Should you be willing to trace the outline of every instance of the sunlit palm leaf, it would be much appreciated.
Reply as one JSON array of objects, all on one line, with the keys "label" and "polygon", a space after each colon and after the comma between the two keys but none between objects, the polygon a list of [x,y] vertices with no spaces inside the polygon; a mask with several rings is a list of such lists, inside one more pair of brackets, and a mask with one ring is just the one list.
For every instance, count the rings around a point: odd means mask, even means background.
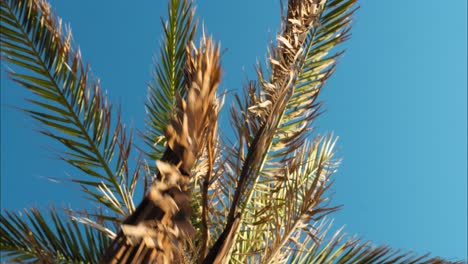
[{"label": "sunlit palm leaf", "polygon": [[[53,15],[49,5],[44,0],[1,0],[1,45],[2,59],[20,67],[20,73],[10,71],[9,75],[13,80],[31,91],[35,96],[27,100],[34,105],[23,110],[43,125],[40,132],[60,142],[67,150],[60,156],[63,160],[85,173],[88,177],[74,177],[73,181],[80,184],[90,199],[104,205],[118,215],[124,216],[134,210],[133,196],[140,170],[138,162],[135,168],[130,168],[128,163],[133,137],[126,134],[125,127],[120,120],[120,115],[112,116],[112,107],[108,102],[97,81],[89,80],[89,70],[84,66],[79,52],[71,41],[71,33],[62,31],[61,21]],[[134,174],[129,170],[134,169]]]},{"label": "sunlit palm leaf", "polygon": [[438,258],[430,257],[429,254],[419,255],[409,251],[395,250],[387,246],[373,246],[370,241],[365,241],[348,236],[340,230],[336,231],[332,236],[328,236],[327,233],[333,223],[325,220],[314,226],[315,232],[320,233],[320,241],[313,240],[310,236],[301,238],[297,237],[293,240],[301,246],[296,249],[295,253],[288,255],[284,254],[282,260],[277,262],[272,261],[263,263],[290,263],[294,264],[325,263],[348,264],[388,263],[409,264],[445,264],[454,263],[461,264],[466,262],[458,261],[451,261]]},{"label": "sunlit palm leaf", "polygon": [[24,210],[24,213],[16,213],[7,211],[0,216],[0,238],[1,256],[2,260],[9,262],[18,263],[35,262],[40,263],[98,263],[100,255],[110,242],[109,238],[103,233],[89,226],[84,226],[73,221],[66,215],[59,213],[56,209],[52,209],[47,217],[36,209]]},{"label": "sunlit palm leaf", "polygon": [[[159,59],[154,70],[154,79],[149,85],[148,103],[146,103],[148,128],[144,137],[145,141],[151,150],[147,153],[150,161],[161,159],[166,147],[165,145],[164,130],[169,122],[175,108],[177,94],[178,95],[184,96],[186,91],[186,81],[184,75],[184,67],[186,63],[186,47],[192,41],[196,28],[196,21],[194,21],[194,12],[191,0],[171,0],[168,9],[168,17],[167,22],[163,22],[164,34],[163,46],[161,47]],[[149,164],[152,172],[155,173],[155,164]]]}]

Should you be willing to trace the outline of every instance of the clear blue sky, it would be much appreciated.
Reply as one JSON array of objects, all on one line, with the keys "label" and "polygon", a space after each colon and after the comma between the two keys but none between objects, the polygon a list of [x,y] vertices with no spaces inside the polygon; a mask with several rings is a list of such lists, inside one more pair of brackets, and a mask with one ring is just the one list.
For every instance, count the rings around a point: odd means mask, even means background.
[{"label": "clear blue sky", "polygon": [[[344,204],[343,210],[334,215],[336,225],[346,225],[346,231],[395,248],[411,249],[420,253],[431,252],[435,255],[467,259],[467,4],[465,0],[452,0],[446,3],[434,0],[363,1],[355,20],[352,39],[344,45],[347,51],[321,97],[327,110],[317,123],[320,131],[333,131],[339,138],[339,153],[345,160],[335,178],[334,195],[335,204]],[[158,50],[162,33],[158,17],[166,14],[166,1],[137,1],[133,6],[127,1],[55,1],[51,1],[64,21],[71,24],[75,39],[81,48],[84,59],[89,62],[95,75],[100,78],[112,101],[121,105],[126,123],[137,129],[143,128],[145,98],[153,59]],[[49,204],[79,206],[84,204],[78,191],[72,190],[68,186],[48,182],[45,177],[65,177],[76,172],[54,158],[50,141],[34,131],[35,124],[12,106],[23,105],[27,92],[7,81],[2,72],[1,89],[1,203],[3,208],[17,210],[24,207],[37,206],[45,209]],[[257,60],[264,61],[267,43],[273,38],[279,23],[279,0],[248,0],[226,1],[206,0],[198,2],[198,15],[205,24],[207,32],[213,35],[227,50],[223,56],[224,74],[222,89],[238,90],[246,76],[255,78],[253,66]]]}]

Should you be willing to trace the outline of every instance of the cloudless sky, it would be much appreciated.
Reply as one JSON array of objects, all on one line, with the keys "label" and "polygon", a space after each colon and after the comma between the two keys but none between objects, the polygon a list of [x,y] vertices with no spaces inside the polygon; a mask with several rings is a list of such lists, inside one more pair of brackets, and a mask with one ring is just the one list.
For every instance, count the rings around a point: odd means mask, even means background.
[{"label": "cloudless sky", "polygon": [[[433,0],[363,1],[355,19],[352,39],[343,45],[347,50],[320,97],[326,110],[316,123],[319,131],[333,131],[339,138],[339,154],[344,161],[335,177],[333,203],[344,204],[344,208],[333,216],[338,226],[346,224],[346,232],[397,248],[411,249],[419,253],[431,252],[435,255],[450,258],[467,259],[467,6],[466,0],[437,1]],[[134,129],[144,129],[144,104],[147,92],[146,84],[151,78],[152,61],[158,53],[162,32],[159,16],[166,15],[166,1],[101,1],[63,1],[53,0],[52,4],[65,23],[71,23],[76,43],[81,47],[83,58],[87,61],[114,103],[121,106],[125,123]],[[1,208],[14,210],[34,206],[45,209],[51,204],[80,207],[85,205],[80,192],[63,183],[51,183],[46,177],[68,178],[70,174],[77,178],[81,174],[59,161],[53,151],[58,145],[34,131],[38,126],[13,106],[24,106],[28,91],[6,80],[2,71],[1,83]],[[279,0],[247,0],[227,1],[205,0],[198,3],[197,13],[207,32],[221,42],[226,51],[223,56],[224,77],[221,89],[232,91],[240,90],[247,77],[255,78],[253,64],[265,61],[266,47],[279,27]]]}]

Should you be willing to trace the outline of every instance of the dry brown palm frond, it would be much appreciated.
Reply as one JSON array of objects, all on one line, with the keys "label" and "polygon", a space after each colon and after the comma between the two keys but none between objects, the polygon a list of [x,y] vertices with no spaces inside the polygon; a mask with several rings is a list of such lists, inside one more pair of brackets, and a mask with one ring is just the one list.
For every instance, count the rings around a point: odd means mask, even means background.
[{"label": "dry brown palm frond", "polygon": [[[238,124],[239,140],[247,143],[247,152],[240,171],[237,175],[235,191],[224,231],[220,236],[204,263],[209,263],[214,260],[225,243],[229,243],[226,239],[232,228],[234,221],[240,217],[240,204],[242,200],[250,199],[248,188],[258,178],[257,176],[264,166],[265,157],[270,149],[272,141],[282,117],[292,92],[291,85],[297,73],[297,64],[301,57],[303,51],[302,47],[306,37],[312,27],[314,20],[319,13],[319,1],[288,1],[288,13],[283,26],[283,32],[277,37],[278,43],[277,47],[273,49],[270,60],[271,72],[269,80],[265,79],[259,70],[259,77],[263,90],[259,96],[251,96],[248,107],[244,108],[241,116],[234,114],[235,123]],[[239,153],[243,153],[244,145],[239,145]]]},{"label": "dry brown palm frond", "polygon": [[[103,261],[107,263],[144,263],[154,261],[158,263],[167,263],[183,260],[178,247],[185,243],[187,236],[193,236],[195,231],[189,220],[192,213],[189,185],[191,169],[202,152],[205,144],[210,148],[211,141],[206,142],[205,137],[213,138],[218,111],[215,94],[221,78],[221,71],[219,57],[219,47],[209,38],[203,37],[199,48],[187,48],[187,64],[186,68],[187,94],[185,99],[178,97],[177,110],[165,132],[168,146],[163,158],[157,162],[158,174],[149,192],[133,214],[125,220],[122,230],[106,253]],[[209,151],[207,155],[213,155]]]},{"label": "dry brown palm frond", "polygon": [[[265,72],[258,67],[258,82],[249,82],[244,97],[236,97],[239,107],[231,110],[233,124],[238,141],[228,152],[225,162],[227,169],[220,182],[227,183],[223,191],[225,197],[217,199],[229,205],[229,213],[225,220],[225,228],[219,237],[205,263],[209,263],[222,245],[235,219],[242,218],[234,237],[236,241],[234,250],[239,253],[235,261],[241,262],[248,261],[250,252],[253,257],[272,245],[263,238],[268,237],[263,224],[274,220],[272,209],[280,206],[274,199],[286,199],[286,197],[273,198],[270,194],[280,192],[282,181],[288,177],[284,172],[284,166],[295,161],[295,150],[305,144],[305,140],[309,137],[312,122],[318,116],[320,104],[315,101],[323,84],[333,72],[336,59],[341,53],[327,56],[329,51],[347,38],[350,20],[355,2],[351,0],[337,1],[290,0],[283,17],[281,33],[277,37],[276,45],[271,49],[269,59],[269,71]],[[327,206],[317,204],[316,211],[331,212]],[[258,220],[256,215],[265,214]],[[262,243],[251,242],[258,240]]]},{"label": "dry brown palm frond", "polygon": [[[161,64],[157,67],[147,106],[150,127],[144,141],[151,147],[147,157],[156,161],[154,166],[148,166],[145,161],[138,161],[135,172],[131,175],[131,136],[127,136],[120,116],[111,118],[112,109],[98,83],[93,82],[69,34],[62,32],[61,22],[52,12],[45,0],[0,0],[1,58],[31,72],[9,74],[14,80],[37,95],[37,99],[30,100],[39,110],[29,108],[24,110],[48,129],[40,131],[61,142],[68,150],[61,158],[88,175],[91,180],[74,179],[92,199],[112,211],[112,216],[102,211],[91,214],[69,210],[72,223],[53,209],[48,221],[37,209],[26,211],[24,215],[8,212],[0,217],[0,254],[10,261],[37,263],[97,263],[102,250],[108,249],[102,262],[123,263],[311,263],[451,263],[447,261],[392,249],[386,246],[374,247],[356,238],[345,239],[340,230],[327,240],[325,216],[338,209],[329,204],[330,177],[336,169],[333,137],[316,135],[309,141],[313,122],[319,113],[318,95],[324,83],[333,72],[339,52],[332,54],[332,49],[349,37],[349,24],[356,0],[289,0],[282,18],[282,28],[269,54],[267,70],[258,69],[258,82],[248,82],[245,98],[237,97],[238,108],[233,108],[232,120],[239,143],[231,145],[221,142],[217,134],[217,119],[220,107],[215,96],[221,73],[219,65],[219,47],[204,37],[199,48],[187,47],[195,33],[194,10],[191,0],[170,0],[168,22],[164,24],[165,40],[161,53]],[[145,177],[143,202],[135,209],[133,197],[142,166],[153,173],[155,182],[149,188]],[[130,214],[122,226],[117,226]]]}]

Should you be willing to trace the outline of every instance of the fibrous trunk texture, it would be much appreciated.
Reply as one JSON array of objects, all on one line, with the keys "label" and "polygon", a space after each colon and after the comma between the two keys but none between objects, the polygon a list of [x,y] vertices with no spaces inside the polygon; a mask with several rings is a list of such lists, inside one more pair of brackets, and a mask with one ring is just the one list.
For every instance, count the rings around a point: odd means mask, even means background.
[{"label": "fibrous trunk texture", "polygon": [[187,238],[193,236],[195,231],[189,220],[192,210],[190,202],[190,192],[188,185],[192,168],[204,148],[206,134],[217,119],[217,109],[216,90],[219,84],[221,76],[221,70],[219,62],[219,46],[214,44],[209,38],[203,38],[199,48],[187,48],[188,56],[185,74],[187,81],[187,95],[185,99],[178,97],[175,111],[171,121],[165,131],[167,142],[167,148],[161,160],[157,161],[158,174],[148,193],[135,211],[124,222],[120,231],[103,257],[102,263],[180,263],[184,257],[183,249]]}]

